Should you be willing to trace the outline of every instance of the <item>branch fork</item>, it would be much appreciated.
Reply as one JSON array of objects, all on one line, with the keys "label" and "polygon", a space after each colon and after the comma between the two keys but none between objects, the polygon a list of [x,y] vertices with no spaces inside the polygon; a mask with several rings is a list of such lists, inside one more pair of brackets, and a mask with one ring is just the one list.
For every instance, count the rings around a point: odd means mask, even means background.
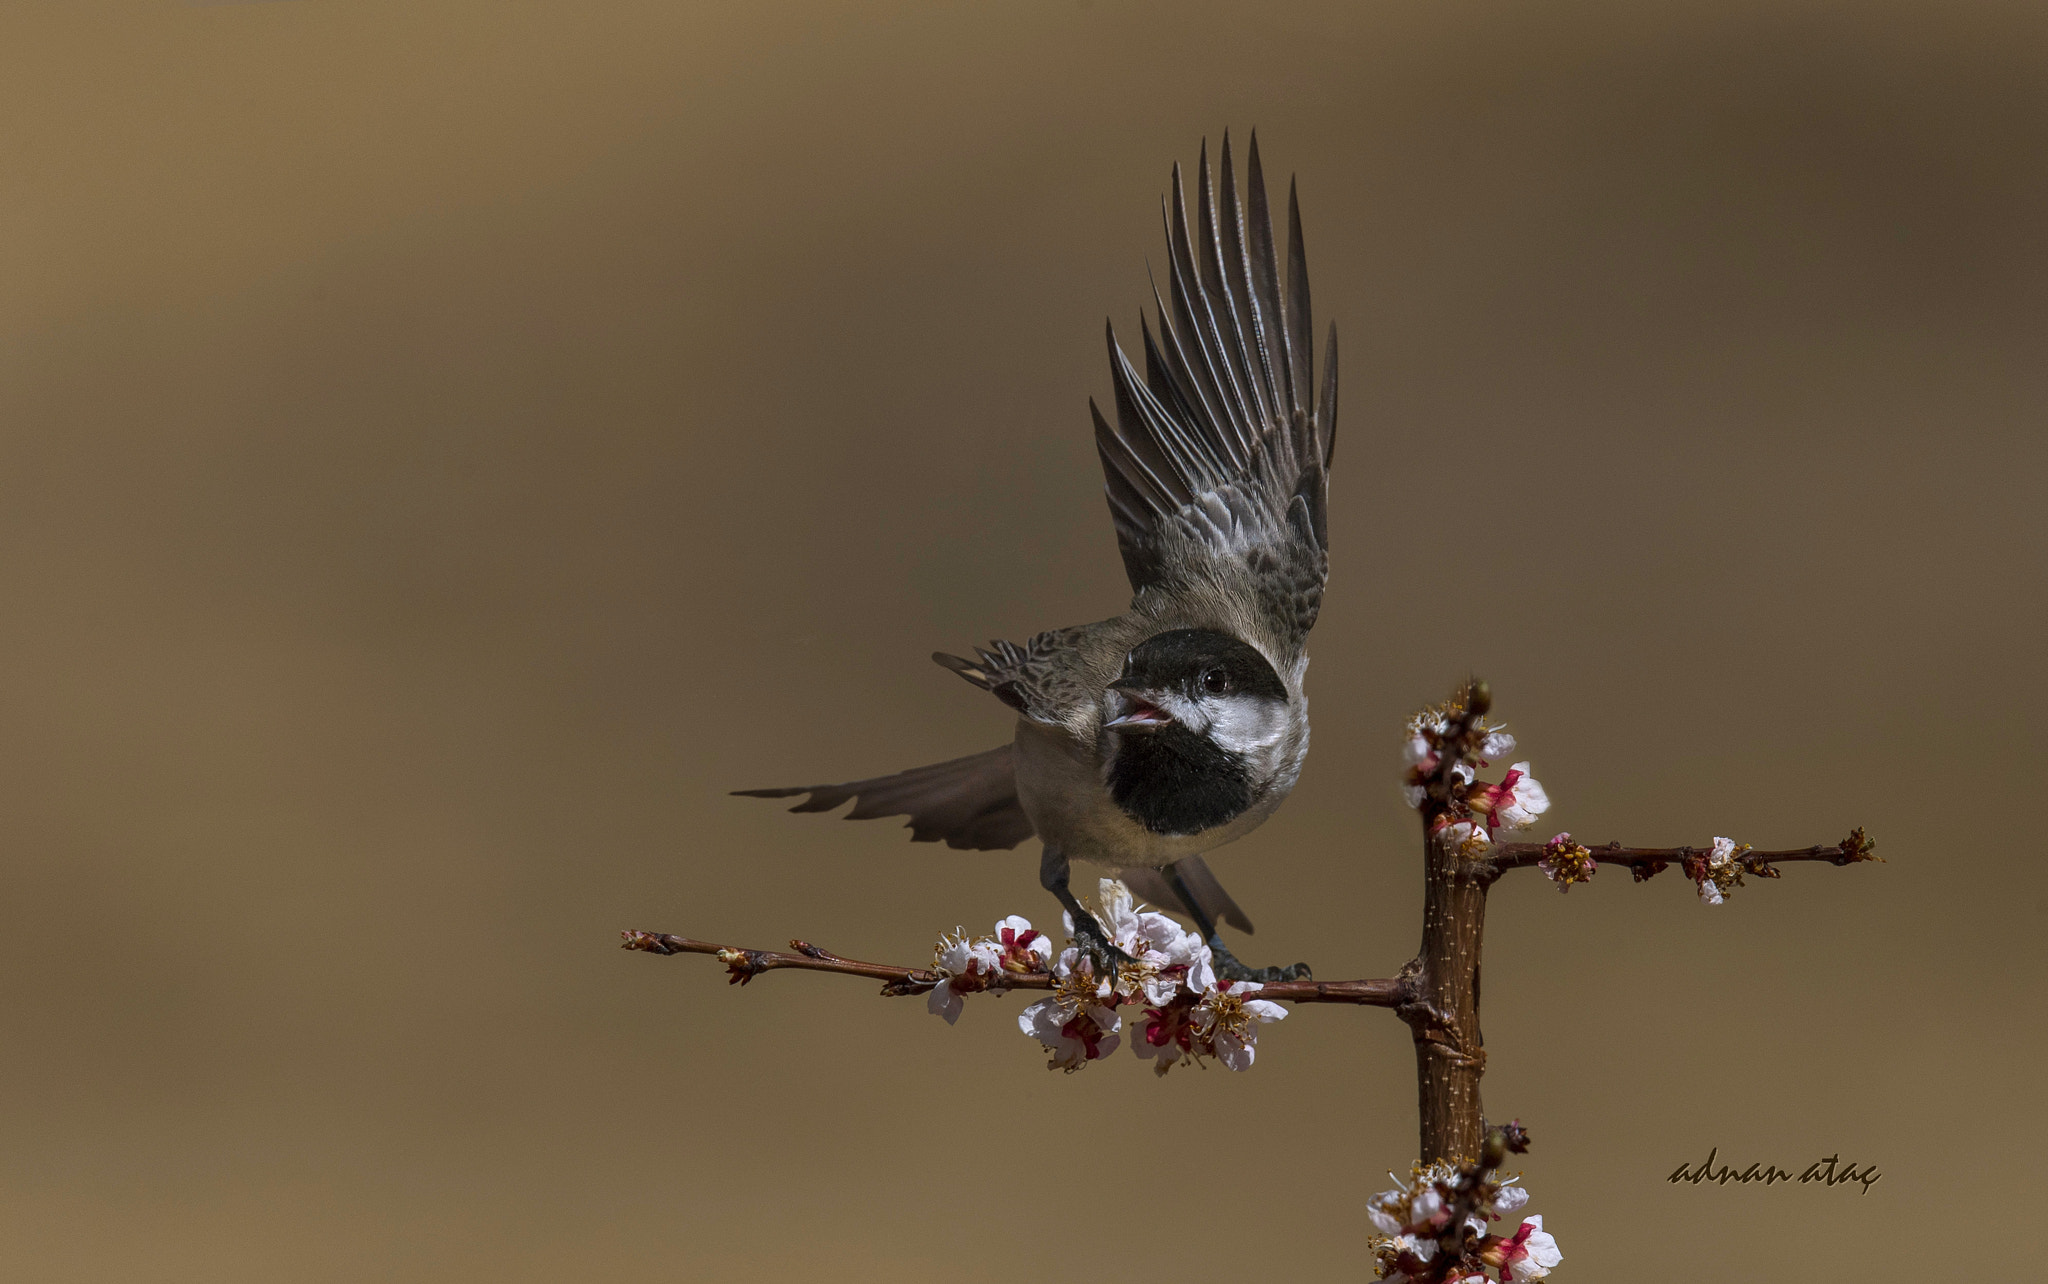
[{"label": "branch fork", "polygon": [[[1510,870],[1535,866],[1563,890],[1590,879],[1601,865],[1626,866],[1638,883],[1678,864],[1708,904],[1718,904],[1746,876],[1779,879],[1781,863],[1814,862],[1843,866],[1879,860],[1861,827],[1834,844],[1761,851],[1718,837],[1711,848],[1578,844],[1565,832],[1546,842],[1501,841],[1507,831],[1527,828],[1550,806],[1547,793],[1518,761],[1498,783],[1482,781],[1478,771],[1515,750],[1515,738],[1486,720],[1493,703],[1488,685],[1475,679],[1462,686],[1452,700],[1416,715],[1408,724],[1404,796],[1419,813],[1423,835],[1424,909],[1421,947],[1393,978],[1273,982],[1255,988],[1257,1002],[1344,1004],[1388,1008],[1411,1028],[1417,1061],[1423,1163],[1470,1164],[1479,1159],[1486,1136],[1478,1087],[1488,1058],[1479,1022],[1481,952],[1488,890]],[[622,932],[623,948],[660,955],[708,954],[726,966],[729,983],[744,986],[766,971],[787,970],[839,973],[879,981],[884,996],[930,995],[932,1010],[953,1020],[963,994],[1015,990],[1054,991],[1052,1002],[1072,1004],[1077,983],[1094,995],[1096,982],[1077,976],[1071,960],[1055,964],[1042,937],[1027,951],[1029,923],[1014,918],[997,925],[1003,940],[942,938],[932,967],[911,967],[849,959],[803,940],[791,940],[789,952],[736,947],[664,933]],[[1150,971],[1172,995],[1164,999],[1102,983],[1100,1028],[1089,1031],[1088,1059],[1095,1058],[1097,1042],[1113,1048],[1117,1005],[1152,1003],[1141,1052],[1197,1007],[1205,1014],[1252,997],[1253,986],[1194,979],[1208,955],[1207,947],[1156,911],[1134,915],[1178,941],[1181,952]],[[1105,879],[1105,899],[1113,890],[1129,910],[1127,890]],[[1269,1007],[1261,1021],[1285,1014]]]}]

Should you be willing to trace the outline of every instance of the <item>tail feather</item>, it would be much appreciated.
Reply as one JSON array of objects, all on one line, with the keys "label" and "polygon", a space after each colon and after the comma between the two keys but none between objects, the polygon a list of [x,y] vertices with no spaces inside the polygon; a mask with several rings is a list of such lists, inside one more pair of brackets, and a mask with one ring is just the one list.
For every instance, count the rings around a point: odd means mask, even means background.
[{"label": "tail feather", "polygon": [[1197,908],[1211,923],[1228,923],[1249,935],[1255,932],[1251,921],[1211,872],[1200,854],[1182,859],[1169,868],[1178,875],[1199,904],[1192,908],[1178,895],[1166,870],[1137,867],[1124,869],[1118,876],[1139,899],[1192,916]]},{"label": "tail feather", "polygon": [[856,805],[844,816],[848,821],[907,814],[914,842],[944,841],[951,848],[966,850],[996,850],[1013,848],[1033,834],[1032,826],[1017,800],[1012,746],[1006,745],[988,752],[873,779],[849,783],[735,791],[736,795],[773,798],[809,796],[789,810],[793,812],[827,812],[853,799]]}]

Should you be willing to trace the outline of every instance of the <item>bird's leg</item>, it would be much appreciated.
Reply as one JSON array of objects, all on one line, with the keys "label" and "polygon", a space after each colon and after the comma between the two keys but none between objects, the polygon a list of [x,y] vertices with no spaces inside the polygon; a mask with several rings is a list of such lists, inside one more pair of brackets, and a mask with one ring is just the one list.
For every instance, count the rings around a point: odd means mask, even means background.
[{"label": "bird's leg", "polygon": [[1070,889],[1070,863],[1062,853],[1048,845],[1044,849],[1041,864],[1041,884],[1054,894],[1073,921],[1073,934],[1076,945],[1093,964],[1097,975],[1107,977],[1113,986],[1120,966],[1134,961],[1131,956],[1112,942],[1095,917],[1083,908]]},{"label": "bird's leg", "polygon": [[1201,907],[1200,903],[1185,883],[1177,868],[1169,865],[1163,872],[1197,926],[1212,953],[1214,970],[1220,978],[1238,981],[1274,982],[1313,979],[1307,963],[1298,963],[1289,967],[1269,967],[1254,969],[1242,963],[1224,943],[1217,928]]}]

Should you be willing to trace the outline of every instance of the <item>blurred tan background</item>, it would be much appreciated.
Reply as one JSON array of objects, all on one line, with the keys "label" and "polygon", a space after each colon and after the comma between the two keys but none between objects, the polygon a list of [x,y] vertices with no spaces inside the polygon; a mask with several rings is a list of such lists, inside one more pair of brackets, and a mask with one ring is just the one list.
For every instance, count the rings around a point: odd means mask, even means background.
[{"label": "blurred tan background", "polygon": [[[1316,752],[1290,805],[1213,864],[1259,922],[1252,962],[1312,961],[1323,978],[1387,975],[1414,951],[1421,900],[1414,837],[1394,785],[1399,718],[1471,670],[1485,674],[1557,805],[1545,821],[1592,841],[1808,844],[1867,825],[1890,864],[1799,868],[1706,911],[1675,872],[1641,888],[1612,871],[1566,898],[1525,874],[1496,889],[1487,945],[1488,1107],[1532,1126],[1529,1183],[1575,1281],[1950,1277],[2037,1236],[2047,883],[2041,871],[2044,414],[2048,388],[2048,11],[2037,5],[880,3],[20,5],[0,23],[0,1277],[52,1281],[735,1279],[1368,1279],[1359,1202],[1415,1153],[1408,1031],[1384,1012],[1306,1007],[1267,1034],[1254,1072],[1151,1074],[1130,1056],[1063,1078],[1013,1026],[1019,999],[975,1000],[956,1029],[846,979],[778,975],[729,991],[713,963],[619,952],[627,926],[770,947],[799,934],[854,956],[920,962],[938,929],[1048,913],[1034,855],[911,846],[896,825],[795,817],[724,790],[886,772],[998,744],[1006,714],[924,656],[1116,612],[1125,600],[1084,407],[1108,390],[1101,321],[1134,332],[1170,163],[1256,124],[1275,183],[1300,175],[1318,319],[1339,321],[1345,356],[1331,592],[1315,642]],[[1664,1176],[1712,1148],[1740,1163],[1875,1162],[1872,1190],[1670,1188]]]}]

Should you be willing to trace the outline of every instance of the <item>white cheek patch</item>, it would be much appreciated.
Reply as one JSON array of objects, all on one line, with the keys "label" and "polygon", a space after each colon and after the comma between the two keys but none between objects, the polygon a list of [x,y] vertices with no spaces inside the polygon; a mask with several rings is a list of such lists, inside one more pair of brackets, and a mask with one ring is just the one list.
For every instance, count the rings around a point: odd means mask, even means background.
[{"label": "white cheek patch", "polygon": [[1205,701],[1210,718],[1210,735],[1220,747],[1248,756],[1254,755],[1279,743],[1287,733],[1287,707],[1282,703],[1253,695],[1233,695]]},{"label": "white cheek patch", "polygon": [[1157,706],[1172,716],[1179,724],[1199,734],[1207,729],[1211,720],[1211,713],[1201,705],[1176,692],[1162,693]]}]

